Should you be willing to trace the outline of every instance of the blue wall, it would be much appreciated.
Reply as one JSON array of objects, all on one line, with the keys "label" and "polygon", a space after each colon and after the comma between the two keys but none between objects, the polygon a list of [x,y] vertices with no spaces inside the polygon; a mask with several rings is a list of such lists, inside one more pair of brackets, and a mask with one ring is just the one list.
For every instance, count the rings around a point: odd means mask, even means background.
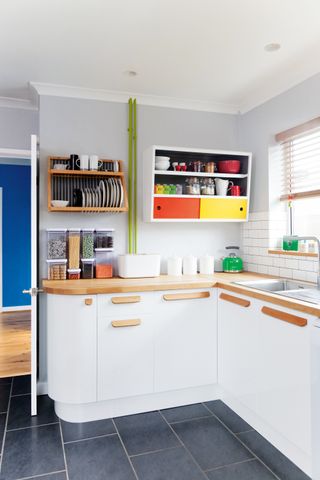
[{"label": "blue wall", "polygon": [[30,190],[30,166],[20,165],[4,165],[0,164],[0,187],[2,187],[2,236],[3,242],[2,263],[3,276],[2,280],[3,288],[3,307],[21,306],[30,305],[30,299],[29,295],[21,294],[23,289],[30,288],[31,284],[31,224],[30,207],[31,203]]}]

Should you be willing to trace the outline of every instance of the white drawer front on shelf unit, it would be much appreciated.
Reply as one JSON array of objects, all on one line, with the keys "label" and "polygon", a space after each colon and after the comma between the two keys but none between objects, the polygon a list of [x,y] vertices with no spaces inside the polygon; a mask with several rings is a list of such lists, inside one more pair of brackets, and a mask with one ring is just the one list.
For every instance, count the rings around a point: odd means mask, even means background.
[{"label": "white drawer front on shelf unit", "polygon": [[79,404],[97,401],[96,395],[97,387],[96,379],[97,375],[96,361],[97,355],[96,341],[97,335],[97,308],[96,295],[53,295],[47,294],[47,334],[48,364],[48,393],[51,398],[59,402]]},{"label": "white drawer front on shelf unit", "polygon": [[153,392],[154,337],[153,330],[153,319],[150,315],[142,314],[129,315],[117,315],[98,318],[98,400],[105,400],[138,395],[148,394]]},{"label": "white drawer front on shelf unit", "polygon": [[213,384],[217,383],[217,327],[216,304],[216,289],[203,289],[201,290],[192,290],[157,292],[157,300],[155,304],[154,318],[155,326],[155,392],[167,391]]},{"label": "white drawer front on shelf unit", "polygon": [[98,317],[117,315],[133,315],[143,313],[151,313],[154,307],[153,302],[153,292],[141,293],[143,292],[123,293],[108,294],[102,294],[98,295]]},{"label": "white drawer front on shelf unit", "polygon": [[256,311],[253,299],[231,292],[219,290],[218,295],[218,333],[219,356],[218,360],[219,370],[218,379],[226,394],[230,394],[251,410],[257,413],[257,382],[259,375],[257,360],[259,355],[258,336],[258,323],[256,320]]}]

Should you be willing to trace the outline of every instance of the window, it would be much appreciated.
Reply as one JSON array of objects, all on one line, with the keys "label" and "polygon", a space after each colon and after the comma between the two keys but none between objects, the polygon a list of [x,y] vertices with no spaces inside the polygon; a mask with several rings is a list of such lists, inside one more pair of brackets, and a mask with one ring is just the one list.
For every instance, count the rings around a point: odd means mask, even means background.
[{"label": "window", "polygon": [[284,132],[276,136],[276,140],[280,141],[281,153],[281,200],[288,202],[290,223],[290,233],[303,236],[306,235],[315,235],[320,237],[320,117],[307,123]]}]

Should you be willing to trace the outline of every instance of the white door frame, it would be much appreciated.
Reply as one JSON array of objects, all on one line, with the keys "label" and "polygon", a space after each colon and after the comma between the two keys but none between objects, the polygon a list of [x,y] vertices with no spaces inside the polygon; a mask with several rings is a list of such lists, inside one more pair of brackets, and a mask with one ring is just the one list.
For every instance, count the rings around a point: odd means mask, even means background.
[{"label": "white door frame", "polygon": [[[1,236],[0,241],[0,312],[2,311],[3,305],[3,297],[2,295],[3,285],[2,258],[2,251],[3,247],[2,236],[2,216],[3,218],[2,211],[3,203],[2,188],[0,188],[0,233]],[[31,150],[16,149],[8,148],[0,148],[0,158],[10,158],[31,159]]]}]

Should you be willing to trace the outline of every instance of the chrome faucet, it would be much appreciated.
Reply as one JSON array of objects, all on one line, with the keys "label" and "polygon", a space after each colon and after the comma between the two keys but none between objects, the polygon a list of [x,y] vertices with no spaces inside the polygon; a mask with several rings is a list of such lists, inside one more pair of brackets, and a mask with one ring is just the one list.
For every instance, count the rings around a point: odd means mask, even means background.
[{"label": "chrome faucet", "polygon": [[313,236],[286,236],[286,238],[290,241],[299,240],[297,241],[304,240],[311,240],[316,242],[318,247],[318,265],[317,284],[319,290],[320,288],[320,241],[317,237]]}]

